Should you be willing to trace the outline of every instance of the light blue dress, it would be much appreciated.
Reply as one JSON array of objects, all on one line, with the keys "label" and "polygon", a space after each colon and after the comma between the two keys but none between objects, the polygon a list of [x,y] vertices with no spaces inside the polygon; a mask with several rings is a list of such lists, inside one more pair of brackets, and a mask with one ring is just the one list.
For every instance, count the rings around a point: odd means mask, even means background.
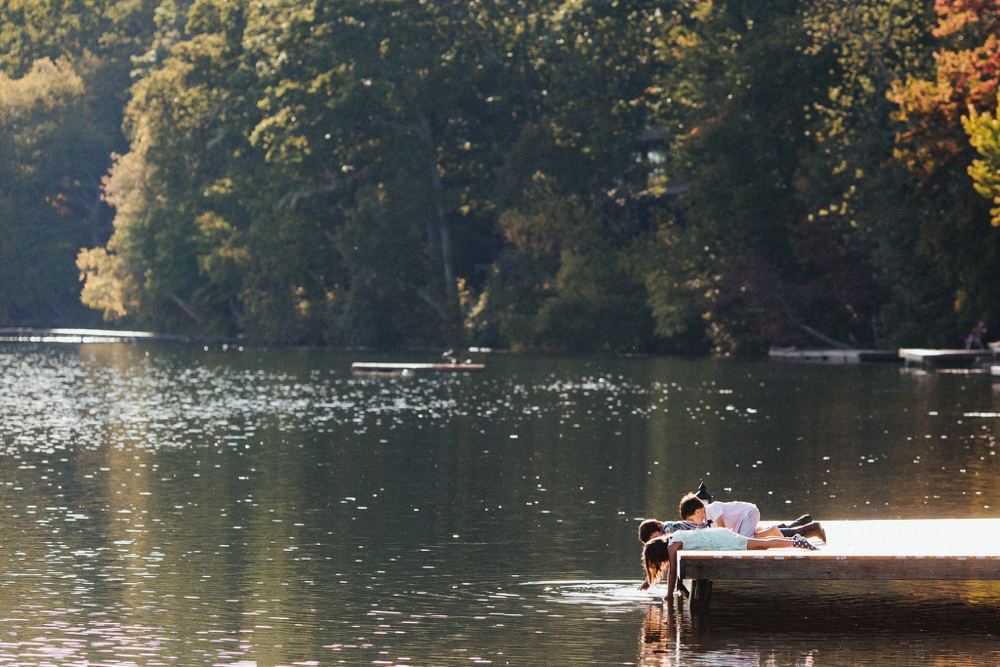
[{"label": "light blue dress", "polygon": [[738,534],[727,528],[704,528],[696,530],[683,530],[672,533],[668,539],[669,543],[681,542],[683,550],[747,550],[748,538]]}]

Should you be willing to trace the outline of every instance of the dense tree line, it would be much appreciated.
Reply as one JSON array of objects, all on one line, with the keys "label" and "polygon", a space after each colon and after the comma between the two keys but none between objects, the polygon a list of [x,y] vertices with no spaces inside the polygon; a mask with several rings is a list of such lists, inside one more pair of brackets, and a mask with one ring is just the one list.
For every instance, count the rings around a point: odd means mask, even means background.
[{"label": "dense tree line", "polygon": [[128,326],[248,337],[257,341],[398,347],[473,344],[562,351],[758,352],[770,345],[955,346],[979,320],[999,330],[1000,264],[1000,122],[998,114],[998,0],[715,1],[711,0],[536,0],[159,0],[0,1],[0,324],[85,323],[90,312]]}]

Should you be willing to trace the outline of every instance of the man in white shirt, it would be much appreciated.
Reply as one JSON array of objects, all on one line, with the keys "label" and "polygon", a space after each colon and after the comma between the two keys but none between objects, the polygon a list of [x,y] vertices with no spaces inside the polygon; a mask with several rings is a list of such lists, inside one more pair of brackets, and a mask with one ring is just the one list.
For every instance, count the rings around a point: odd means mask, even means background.
[{"label": "man in white shirt", "polygon": [[[759,526],[760,512],[755,504],[737,501],[729,502],[714,502],[707,505],[694,494],[687,494],[681,500],[679,508],[682,519],[699,525],[708,522],[710,526],[727,528],[741,535],[752,538],[781,537],[786,536],[784,531],[776,525],[765,528]],[[818,536],[822,541],[826,541],[825,531],[818,522],[811,522],[807,524],[784,529],[806,537]]]}]

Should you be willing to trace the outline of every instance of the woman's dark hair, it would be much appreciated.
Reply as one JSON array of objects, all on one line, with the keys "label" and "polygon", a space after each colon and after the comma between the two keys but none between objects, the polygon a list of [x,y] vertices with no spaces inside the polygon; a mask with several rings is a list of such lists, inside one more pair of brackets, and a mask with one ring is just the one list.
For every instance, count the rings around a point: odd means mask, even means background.
[{"label": "woman's dark hair", "polygon": [[664,565],[668,562],[669,535],[665,535],[649,540],[645,545],[643,551],[643,564],[646,572],[648,585],[653,585],[659,581],[662,577]]}]

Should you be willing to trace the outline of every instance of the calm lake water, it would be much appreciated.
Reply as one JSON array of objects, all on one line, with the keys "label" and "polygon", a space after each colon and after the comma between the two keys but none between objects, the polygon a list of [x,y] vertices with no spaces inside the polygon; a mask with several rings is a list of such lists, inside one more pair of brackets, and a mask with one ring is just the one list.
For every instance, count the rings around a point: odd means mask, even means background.
[{"label": "calm lake water", "polygon": [[8,345],[0,354],[0,665],[727,665],[939,665],[1000,663],[1000,587],[982,583],[717,583],[708,618],[664,614],[659,587],[641,594],[637,522],[646,517],[671,518],[681,495],[704,480],[717,499],[756,501],[765,519],[793,518],[806,511],[821,519],[1000,517],[1000,479],[994,434],[1000,424],[1000,395],[986,374],[915,374],[890,365],[844,367],[702,360],[487,356],[482,374],[405,378],[351,376],[353,355],[319,350],[235,350],[119,345]]}]

